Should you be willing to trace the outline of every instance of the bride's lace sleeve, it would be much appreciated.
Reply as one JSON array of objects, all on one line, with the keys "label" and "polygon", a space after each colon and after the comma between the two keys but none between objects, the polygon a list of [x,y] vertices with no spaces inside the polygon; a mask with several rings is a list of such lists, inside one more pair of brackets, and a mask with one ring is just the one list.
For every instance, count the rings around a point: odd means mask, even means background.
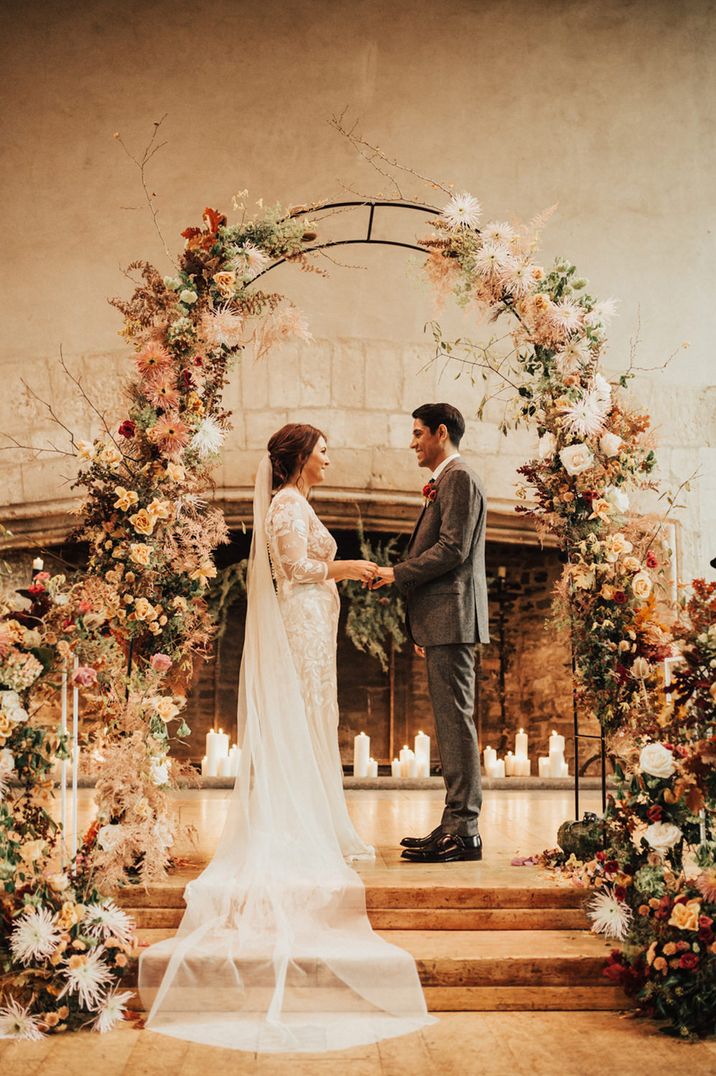
[{"label": "bride's lace sleeve", "polygon": [[328,565],[326,561],[309,557],[308,552],[308,521],[300,503],[295,498],[284,498],[281,503],[273,506],[269,529],[269,539],[272,559],[276,568],[280,567],[283,574],[292,582],[302,584],[320,582],[326,580],[328,573]]}]

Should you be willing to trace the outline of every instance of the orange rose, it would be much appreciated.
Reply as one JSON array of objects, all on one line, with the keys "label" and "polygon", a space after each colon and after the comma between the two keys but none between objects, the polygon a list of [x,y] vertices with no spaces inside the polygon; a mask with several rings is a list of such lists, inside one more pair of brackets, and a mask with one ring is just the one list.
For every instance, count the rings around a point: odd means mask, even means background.
[{"label": "orange rose", "polygon": [[128,518],[137,532],[141,534],[150,535],[154,528],[156,520],[154,516],[149,514],[146,509],[142,509]]},{"label": "orange rose", "polygon": [[699,899],[693,899],[686,902],[682,902],[674,904],[668,924],[682,930],[697,931],[699,928],[699,917],[701,913],[701,907]]}]

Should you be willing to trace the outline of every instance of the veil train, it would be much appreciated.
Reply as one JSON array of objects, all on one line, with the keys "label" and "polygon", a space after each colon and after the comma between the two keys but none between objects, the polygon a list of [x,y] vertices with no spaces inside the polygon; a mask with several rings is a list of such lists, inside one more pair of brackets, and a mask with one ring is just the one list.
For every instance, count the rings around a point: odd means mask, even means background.
[{"label": "veil train", "polygon": [[186,910],[176,936],[147,948],[140,957],[139,988],[152,1030],[200,1043],[260,1052],[338,1050],[412,1032],[431,1023],[413,957],[374,933],[367,918],[364,882],[343,860],[312,744],[300,687],[273,584],[265,526],[271,495],[271,463],[266,455],[259,465],[254,494],[254,527],[249,561],[246,635],[240,674],[238,716],[242,747],[240,767],[216,853],[204,872],[186,887]]}]

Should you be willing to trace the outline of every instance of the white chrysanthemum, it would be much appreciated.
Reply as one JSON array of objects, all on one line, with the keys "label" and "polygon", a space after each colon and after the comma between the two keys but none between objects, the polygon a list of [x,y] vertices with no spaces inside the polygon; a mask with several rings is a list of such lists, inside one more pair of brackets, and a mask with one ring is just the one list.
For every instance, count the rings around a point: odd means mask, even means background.
[{"label": "white chrysanthemum", "polygon": [[67,964],[62,967],[67,979],[66,985],[58,996],[62,997],[65,993],[76,994],[81,1005],[89,1010],[95,1010],[101,1000],[105,989],[113,979],[113,975],[109,967],[102,958],[103,949],[101,947],[88,955],[72,955]]},{"label": "white chrysanthemum", "polygon": [[588,915],[592,923],[592,931],[620,941],[625,939],[628,933],[632,918],[632,912],[628,905],[614,896],[613,892],[605,890],[596,894],[589,903],[587,909]]},{"label": "white chrysanthemum", "polygon": [[83,922],[83,931],[91,936],[105,940],[111,937],[116,938],[125,944],[129,944],[132,939],[134,928],[133,920],[110,898],[98,903],[87,905]]},{"label": "white chrysanthemum", "polygon": [[224,438],[224,432],[212,416],[207,416],[202,421],[192,439],[191,445],[199,454],[202,459],[215,454],[220,451]]},{"label": "white chrysanthemum", "polygon": [[514,228],[508,222],[498,222],[494,221],[487,224],[481,229],[481,233],[485,242],[489,242],[507,247],[509,247],[516,235]]},{"label": "white chrysanthemum", "polygon": [[53,916],[47,908],[41,907],[25,911],[18,919],[10,937],[10,948],[14,959],[25,965],[49,958],[55,951],[60,941],[60,932],[53,920]]},{"label": "white chrysanthemum", "polygon": [[569,341],[556,355],[555,359],[557,370],[563,378],[581,369],[592,357],[588,342],[585,338]]},{"label": "white chrysanthemum", "polygon": [[467,192],[453,196],[443,211],[442,216],[451,228],[467,227],[476,228],[479,222],[482,210],[479,201]]},{"label": "white chrysanthemum", "polygon": [[239,346],[242,342],[244,330],[244,316],[226,307],[220,307],[210,313],[204,314],[202,318],[202,330],[209,344],[213,346],[225,346],[231,348]]},{"label": "white chrysanthemum", "polygon": [[611,402],[612,389],[610,383],[598,372],[593,379],[593,390],[597,398],[605,405]]},{"label": "white chrysanthemum", "polygon": [[564,428],[574,436],[586,437],[598,435],[603,429],[610,407],[610,399],[604,395],[601,386],[596,385],[586,392],[565,411],[563,417]]},{"label": "white chrysanthemum", "polygon": [[475,257],[475,270],[481,275],[487,277],[493,277],[511,273],[515,263],[512,255],[506,247],[492,243],[485,243]]},{"label": "white chrysanthemum", "polygon": [[45,1037],[38,1024],[38,1019],[29,1012],[29,1008],[23,1009],[14,999],[10,999],[6,1005],[0,1009],[0,1039],[9,1038],[32,1040],[39,1040]]},{"label": "white chrysanthemum", "polygon": [[271,264],[271,260],[265,252],[248,241],[236,254],[230,262],[230,267],[240,274],[246,280],[252,280],[262,272]]},{"label": "white chrysanthemum", "polygon": [[583,309],[578,305],[570,301],[566,301],[553,304],[550,313],[550,317],[553,323],[560,329],[567,333],[575,331],[580,327],[583,317]]},{"label": "white chrysanthemum", "polygon": [[103,1000],[97,1017],[94,1023],[94,1029],[101,1033],[105,1033],[113,1029],[117,1023],[122,1022],[125,1018],[124,1013],[133,995],[132,991],[119,992],[115,990]]},{"label": "white chrysanthemum", "polygon": [[617,300],[613,298],[608,298],[597,303],[585,316],[585,323],[591,326],[598,325],[607,326],[617,314]]},{"label": "white chrysanthemum", "polygon": [[503,275],[503,283],[506,288],[514,298],[522,298],[528,294],[534,285],[534,279],[532,273],[533,266],[528,262],[523,261],[515,264]]}]

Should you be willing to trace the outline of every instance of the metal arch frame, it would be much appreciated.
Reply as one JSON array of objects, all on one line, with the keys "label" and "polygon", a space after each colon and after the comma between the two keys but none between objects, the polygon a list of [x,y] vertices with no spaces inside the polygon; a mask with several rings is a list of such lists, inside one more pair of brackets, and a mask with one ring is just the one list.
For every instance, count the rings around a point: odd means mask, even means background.
[{"label": "metal arch frame", "polygon": [[[439,208],[423,204],[400,201],[360,200],[325,203],[317,207],[303,209],[295,213],[292,217],[300,217],[312,212],[345,208],[370,208],[366,236],[363,238],[336,240],[305,247],[303,252],[307,254],[334,246],[375,244],[413,250],[427,256],[426,248],[413,244],[400,241],[374,238],[372,234],[376,208],[397,208],[421,212],[432,216],[440,214]],[[263,276],[292,259],[284,257],[274,262],[251,280],[252,285]]]},{"label": "metal arch frame", "polygon": [[[349,200],[329,203],[296,211],[292,217],[300,217],[310,213],[333,209],[352,208],[370,208],[367,230],[365,238],[334,240],[304,248],[305,254],[333,247],[347,245],[366,245],[370,244],[395,247],[416,251],[427,256],[426,248],[413,244],[395,240],[375,239],[372,234],[376,207],[406,209],[430,215],[440,215],[440,209],[425,204],[400,201],[362,200]],[[600,734],[593,735],[580,732],[579,715],[576,696],[576,673],[574,649],[572,643],[572,682],[573,732],[575,751],[574,795],[575,809],[575,819],[579,821],[580,792],[579,749],[580,739],[594,739],[600,742],[601,768],[601,787],[602,811],[606,806],[606,755],[604,730],[600,728]],[[251,280],[252,284],[269,272],[292,259],[283,257],[273,263]]]}]

